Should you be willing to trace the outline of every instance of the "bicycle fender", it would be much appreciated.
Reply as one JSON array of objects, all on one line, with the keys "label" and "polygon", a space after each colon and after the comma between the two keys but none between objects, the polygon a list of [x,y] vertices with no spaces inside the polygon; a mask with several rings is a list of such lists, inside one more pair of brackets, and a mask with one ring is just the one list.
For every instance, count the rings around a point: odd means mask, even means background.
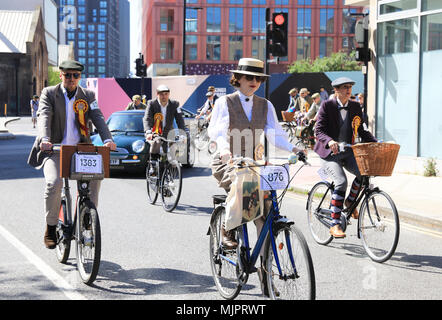
[{"label": "bicycle fender", "polygon": [[206,234],[206,235],[210,235],[210,230],[212,226],[214,223],[214,217],[217,215],[213,214],[220,210],[225,208],[223,207],[225,206],[220,205],[218,206],[214,209],[212,213],[210,222],[207,233]]}]

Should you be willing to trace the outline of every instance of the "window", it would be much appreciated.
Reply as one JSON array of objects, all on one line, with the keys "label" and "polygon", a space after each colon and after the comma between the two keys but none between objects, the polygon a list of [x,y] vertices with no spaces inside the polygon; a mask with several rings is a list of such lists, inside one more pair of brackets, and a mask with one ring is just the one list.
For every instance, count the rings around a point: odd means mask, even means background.
[{"label": "window", "polygon": [[100,1],[100,8],[107,8],[107,1]]},{"label": "window", "polygon": [[229,8],[229,32],[243,32],[243,8]]},{"label": "window", "polygon": [[100,49],[106,48],[106,42],[104,41],[98,41],[98,48],[102,48]]},{"label": "window", "polygon": [[77,16],[78,22],[84,23],[85,21],[85,15],[79,15]]},{"label": "window", "polygon": [[95,58],[88,58],[88,64],[90,65],[91,64],[95,64]]},{"label": "window", "polygon": [[106,38],[105,37],[105,33],[98,33],[97,35],[97,39],[100,40],[105,40]]},{"label": "window", "polygon": [[95,25],[89,24],[88,27],[88,31],[95,31]]},{"label": "window", "polygon": [[88,56],[95,56],[95,50],[93,49],[89,49],[88,52]]},{"label": "window", "polygon": [[355,13],[358,11],[357,10],[353,8],[349,9],[348,8],[344,8],[342,12],[342,33],[344,34],[355,33],[355,29],[356,17],[348,15],[351,13]]},{"label": "window", "polygon": [[193,9],[186,9],[186,32],[197,32],[198,30],[198,29],[197,10]]},{"label": "window", "polygon": [[265,60],[265,44],[266,37],[263,35],[259,35],[257,36],[252,36],[252,57],[255,58],[262,60]]},{"label": "window", "polygon": [[85,41],[78,41],[78,48],[85,48],[86,46],[86,45]]},{"label": "window", "polygon": [[221,8],[217,7],[207,7],[207,22],[206,20],[207,28],[206,32],[220,32],[221,30]]},{"label": "window", "polygon": [[107,16],[107,9],[100,9],[100,16],[104,17]]},{"label": "window", "polygon": [[95,66],[88,66],[88,72],[91,73],[95,73]]},{"label": "window", "polygon": [[[401,11],[413,9],[417,8],[417,0],[398,0],[400,1],[396,1],[385,4],[381,4],[380,7],[380,14],[384,14],[401,12]],[[437,2],[435,1],[430,1],[433,2]]]},{"label": "window", "polygon": [[267,4],[266,3],[266,0],[252,0],[252,4],[263,5]]},{"label": "window", "polygon": [[100,24],[97,26],[97,30],[100,32],[105,32],[106,30],[106,26],[102,24]]},{"label": "window", "polygon": [[95,33],[88,33],[88,39],[90,40],[94,40],[95,38]]},{"label": "window", "polygon": [[243,38],[242,36],[232,35],[234,36],[229,36],[229,60],[233,60],[238,61],[243,55]]},{"label": "window", "polygon": [[98,72],[101,73],[105,73],[106,72],[106,68],[103,66],[99,66],[98,68]]},{"label": "window", "polygon": [[100,65],[104,65],[106,63],[106,59],[104,58],[98,58],[98,64]]},{"label": "window", "polygon": [[221,50],[220,41],[220,36],[207,36],[206,47],[206,59],[209,60],[220,60],[220,54]]},{"label": "window", "polygon": [[173,52],[174,44],[174,40],[169,38],[162,38],[160,41],[160,59],[165,60],[169,60],[174,58]]},{"label": "window", "polygon": [[79,48],[78,53],[79,56],[83,56],[83,58],[86,54],[86,53],[85,49],[80,49]]},{"label": "window", "polygon": [[311,0],[298,0],[298,5],[309,5],[313,4],[311,2]]},{"label": "window", "polygon": [[274,0],[276,6],[277,5],[287,5],[289,4],[289,0]]},{"label": "window", "polygon": [[99,22],[102,23],[107,23],[107,17],[100,17],[100,18]]},{"label": "window", "polygon": [[75,40],[75,33],[73,32],[68,32],[67,35],[67,39],[70,40]]},{"label": "window", "polygon": [[297,48],[296,59],[299,60],[305,60],[310,58],[311,56],[311,38],[309,37],[304,36],[300,37],[297,37]]},{"label": "window", "polygon": [[333,38],[331,37],[320,37],[319,48],[319,56],[320,58],[331,55],[333,51]]},{"label": "window", "polygon": [[[160,30],[163,31],[171,31],[173,30],[174,10],[161,8],[160,11]],[[186,28],[187,30],[187,26],[186,24]]]},{"label": "window", "polygon": [[88,41],[88,48],[95,48],[95,42],[93,41]]},{"label": "window", "polygon": [[321,0],[320,3],[320,5],[327,5],[331,6],[334,5],[334,0]]},{"label": "window", "polygon": [[243,0],[229,0],[229,4],[243,4]]},{"label": "window", "polygon": [[311,9],[298,9],[297,12],[297,32],[300,33],[311,33]]},{"label": "window", "polygon": [[252,33],[265,33],[266,31],[265,18],[265,8],[252,8]]},{"label": "window", "polygon": [[422,2],[422,10],[425,11],[429,10],[442,9],[442,1],[426,0],[421,0]]},{"label": "window", "polygon": [[101,57],[105,57],[106,55],[106,51],[102,49],[98,49],[98,56]]},{"label": "window", "polygon": [[186,35],[186,44],[185,42],[186,48],[186,59],[189,60],[197,60],[197,36],[195,35]]},{"label": "window", "polygon": [[85,40],[86,36],[87,35],[83,32],[79,32],[77,35],[79,40]]},{"label": "window", "polygon": [[320,9],[320,33],[333,33],[334,31],[334,9]]},{"label": "window", "polygon": [[221,2],[221,0],[207,0],[207,3],[210,4],[220,4]]}]

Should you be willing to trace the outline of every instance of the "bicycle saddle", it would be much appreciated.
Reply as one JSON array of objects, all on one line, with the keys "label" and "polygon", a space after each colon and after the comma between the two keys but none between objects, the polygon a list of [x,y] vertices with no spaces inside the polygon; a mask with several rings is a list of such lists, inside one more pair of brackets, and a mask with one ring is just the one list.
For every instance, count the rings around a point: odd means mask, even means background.
[{"label": "bicycle saddle", "polygon": [[215,205],[217,204],[224,203],[226,200],[227,195],[214,195],[212,196],[213,200],[213,201]]}]

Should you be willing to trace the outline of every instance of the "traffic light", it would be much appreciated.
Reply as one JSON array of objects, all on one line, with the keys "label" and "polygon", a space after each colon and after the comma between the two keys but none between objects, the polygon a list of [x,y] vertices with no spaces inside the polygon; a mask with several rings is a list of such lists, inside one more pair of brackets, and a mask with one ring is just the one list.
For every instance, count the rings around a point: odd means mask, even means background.
[{"label": "traffic light", "polygon": [[139,59],[138,57],[135,61],[136,65],[136,76],[141,77],[146,77],[147,75],[147,66],[148,65],[144,64],[144,58],[142,54],[140,52]]},{"label": "traffic light", "polygon": [[356,61],[362,61],[365,63],[371,60],[371,55],[370,50],[368,44],[368,17],[364,17],[364,19],[360,20],[357,21],[355,25],[355,39],[358,44],[358,46],[356,49],[356,55],[355,57]]},{"label": "traffic light", "polygon": [[272,43],[271,48],[271,52],[274,57],[283,57],[287,56],[288,52],[288,13],[284,12],[272,13],[272,28],[271,37]]}]

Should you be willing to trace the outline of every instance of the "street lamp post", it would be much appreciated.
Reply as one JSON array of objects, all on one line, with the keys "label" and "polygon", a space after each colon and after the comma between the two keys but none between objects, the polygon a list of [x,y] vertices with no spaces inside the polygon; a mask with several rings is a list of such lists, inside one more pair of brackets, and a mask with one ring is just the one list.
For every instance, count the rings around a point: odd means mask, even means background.
[{"label": "street lamp post", "polygon": [[[186,12],[187,8],[186,3],[187,0],[183,0],[183,31],[182,50],[182,75],[186,75],[186,29]],[[201,10],[204,8],[200,7],[189,7],[189,9],[196,10]]]}]

